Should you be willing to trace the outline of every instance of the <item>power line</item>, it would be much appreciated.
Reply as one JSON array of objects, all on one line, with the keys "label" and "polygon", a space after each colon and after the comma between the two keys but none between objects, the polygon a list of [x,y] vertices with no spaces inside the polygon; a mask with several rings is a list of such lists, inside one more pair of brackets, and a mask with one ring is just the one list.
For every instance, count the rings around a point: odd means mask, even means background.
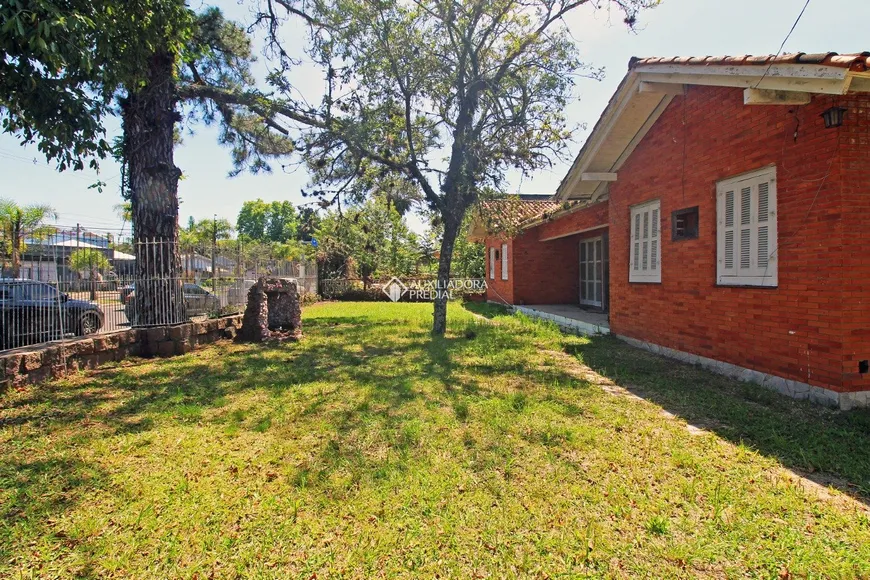
[{"label": "power line", "polygon": [[109,232],[118,232],[128,229],[126,228],[99,226],[94,226],[85,222],[80,222],[77,224],[47,224],[59,230],[76,230],[76,225],[80,225],[83,228],[89,231],[98,232],[104,231]]},{"label": "power line", "polygon": [[797,18],[783,41],[774,57],[771,59],[769,64],[763,75],[754,88],[758,88],[758,87],[768,74],[776,59],[781,53],[786,43],[797,26],[811,0],[806,0],[806,1]]},{"label": "power line", "polygon": [[[59,172],[48,163],[34,158],[29,158],[9,152],[10,151],[0,150],[0,159],[6,159],[11,161],[15,161],[37,167],[49,170],[59,175],[64,174],[93,183],[101,180],[101,176],[97,174],[78,172]],[[120,173],[103,181],[106,183],[120,177]]]},{"label": "power line", "polygon": [[78,221],[87,221],[90,223],[97,224],[112,225],[112,226],[121,224],[123,220],[121,218],[115,219],[108,216],[102,217],[80,214],[74,212],[58,211],[59,220],[64,220],[66,219]]},{"label": "power line", "polygon": [[119,217],[117,219],[107,216],[95,216],[87,214],[80,214],[75,212],[63,211],[57,212],[61,215],[76,216],[76,218],[83,218],[90,219],[95,221],[113,223],[111,224],[123,222],[123,218]]}]

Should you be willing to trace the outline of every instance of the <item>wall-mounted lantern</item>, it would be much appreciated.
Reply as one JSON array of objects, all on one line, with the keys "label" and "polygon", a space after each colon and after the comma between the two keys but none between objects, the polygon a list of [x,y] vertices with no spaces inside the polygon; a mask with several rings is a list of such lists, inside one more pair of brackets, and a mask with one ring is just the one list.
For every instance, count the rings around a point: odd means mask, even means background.
[{"label": "wall-mounted lantern", "polygon": [[825,126],[827,128],[832,128],[839,127],[842,125],[844,117],[848,109],[842,107],[834,106],[824,111],[821,115],[824,120]]}]

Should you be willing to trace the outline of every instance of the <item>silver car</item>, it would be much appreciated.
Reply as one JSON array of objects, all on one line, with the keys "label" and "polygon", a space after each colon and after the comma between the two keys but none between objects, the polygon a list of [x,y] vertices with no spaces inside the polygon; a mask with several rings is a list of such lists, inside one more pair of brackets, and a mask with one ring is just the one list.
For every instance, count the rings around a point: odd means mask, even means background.
[{"label": "silver car", "polygon": [[183,284],[183,294],[187,316],[198,316],[207,314],[216,311],[220,309],[220,300],[216,295],[196,284],[188,283]]},{"label": "silver car", "polygon": [[[209,313],[218,311],[221,307],[220,300],[215,294],[196,284],[190,283],[183,283],[183,294],[186,316],[191,317],[205,315]],[[135,324],[134,320],[135,314],[135,288],[134,286],[125,299],[125,312],[127,317],[131,324]]]}]

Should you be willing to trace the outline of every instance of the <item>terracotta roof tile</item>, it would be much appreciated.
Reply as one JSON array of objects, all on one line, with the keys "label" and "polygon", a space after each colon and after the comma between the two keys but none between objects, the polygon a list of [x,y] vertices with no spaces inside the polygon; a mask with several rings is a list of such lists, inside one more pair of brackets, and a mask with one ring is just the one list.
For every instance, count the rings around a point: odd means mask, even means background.
[{"label": "terracotta roof tile", "polygon": [[686,57],[661,58],[663,57],[632,58],[629,64],[630,69],[640,66],[647,65],[676,64],[699,65],[757,65],[780,64],[815,64],[849,69],[857,71],[865,71],[870,69],[870,52],[847,54],[840,55],[835,52],[810,54],[800,53],[755,56],[751,55]]},{"label": "terracotta roof tile", "polygon": [[500,199],[485,200],[480,203],[479,210],[487,230],[493,232],[517,230],[524,223],[539,217],[546,213],[560,209],[564,205],[560,202],[551,201],[550,196],[534,196],[539,199],[530,199],[531,196],[513,196]]}]

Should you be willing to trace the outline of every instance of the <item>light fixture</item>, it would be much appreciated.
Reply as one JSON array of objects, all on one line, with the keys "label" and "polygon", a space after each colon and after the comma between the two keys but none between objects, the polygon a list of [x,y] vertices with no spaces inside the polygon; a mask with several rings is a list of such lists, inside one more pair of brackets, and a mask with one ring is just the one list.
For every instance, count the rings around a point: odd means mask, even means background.
[{"label": "light fixture", "polygon": [[822,113],[821,116],[824,120],[825,126],[827,128],[841,127],[847,109],[842,107],[832,106]]}]

